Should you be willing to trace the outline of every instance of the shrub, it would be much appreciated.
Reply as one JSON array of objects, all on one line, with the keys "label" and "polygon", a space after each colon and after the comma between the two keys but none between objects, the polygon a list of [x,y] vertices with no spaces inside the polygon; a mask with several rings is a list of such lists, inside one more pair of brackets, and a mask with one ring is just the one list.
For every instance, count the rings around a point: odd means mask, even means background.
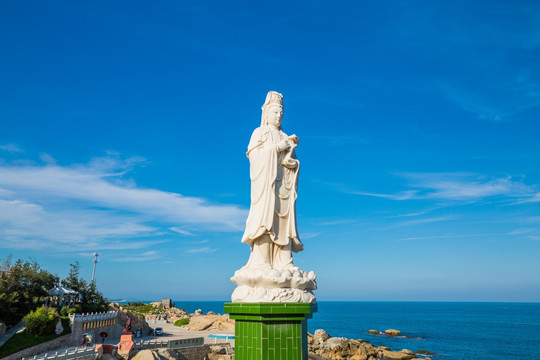
[{"label": "shrub", "polygon": [[174,324],[174,326],[181,326],[189,324],[190,320],[190,318],[181,318],[183,319],[176,320]]},{"label": "shrub", "polygon": [[128,306],[130,306],[137,307],[147,305],[141,302],[128,302]]},{"label": "shrub", "polygon": [[29,333],[40,335],[45,335],[54,334],[56,324],[60,317],[53,308],[47,309],[45,307],[41,307],[33,311],[32,311],[27,315],[24,318]]},{"label": "shrub", "polygon": [[79,312],[77,307],[73,306],[74,307],[69,307],[65,306],[67,307],[62,307],[60,311],[60,315],[63,317],[65,317],[69,315],[69,314],[73,314]]}]

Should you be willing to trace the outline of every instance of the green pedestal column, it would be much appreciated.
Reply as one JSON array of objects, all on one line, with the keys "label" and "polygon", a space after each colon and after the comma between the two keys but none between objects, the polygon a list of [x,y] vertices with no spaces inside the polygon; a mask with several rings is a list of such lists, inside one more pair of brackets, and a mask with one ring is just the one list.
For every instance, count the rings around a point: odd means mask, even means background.
[{"label": "green pedestal column", "polygon": [[224,307],[225,313],[229,313],[231,319],[235,319],[235,360],[308,360],[307,335],[307,321],[317,310],[317,303],[225,303]]}]

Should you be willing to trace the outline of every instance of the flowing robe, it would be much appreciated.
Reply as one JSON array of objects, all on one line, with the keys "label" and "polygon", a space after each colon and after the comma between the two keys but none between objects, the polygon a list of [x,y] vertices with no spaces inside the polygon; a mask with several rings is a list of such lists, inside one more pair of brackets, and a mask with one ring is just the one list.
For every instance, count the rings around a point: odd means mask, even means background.
[{"label": "flowing robe", "polygon": [[296,223],[296,204],[299,163],[295,157],[293,147],[288,151],[279,151],[278,145],[281,141],[289,139],[287,135],[279,129],[267,125],[263,125],[253,131],[247,153],[250,163],[251,193],[251,205],[242,242],[249,243],[252,247],[257,245],[257,241],[264,235],[268,235],[273,244],[278,245],[278,249],[296,252],[302,251],[303,247],[298,235]]}]

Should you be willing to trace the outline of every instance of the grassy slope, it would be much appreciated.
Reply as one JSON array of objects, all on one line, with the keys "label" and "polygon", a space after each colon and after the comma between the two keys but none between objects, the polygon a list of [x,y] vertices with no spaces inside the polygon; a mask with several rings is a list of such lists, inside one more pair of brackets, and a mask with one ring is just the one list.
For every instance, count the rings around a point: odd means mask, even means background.
[{"label": "grassy slope", "polygon": [[[0,358],[7,356],[27,348],[52,340],[58,337],[58,336],[54,334],[43,336],[28,333],[27,330],[21,332],[12,336],[4,345],[0,347]],[[62,325],[64,328],[63,336],[72,332],[69,325],[69,319],[62,319]]]}]

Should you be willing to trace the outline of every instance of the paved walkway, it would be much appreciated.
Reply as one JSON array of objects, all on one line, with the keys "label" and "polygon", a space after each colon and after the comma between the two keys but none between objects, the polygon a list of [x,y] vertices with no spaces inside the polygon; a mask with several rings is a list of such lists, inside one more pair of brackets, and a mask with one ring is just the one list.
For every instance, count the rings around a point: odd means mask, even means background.
[{"label": "paved walkway", "polygon": [[[149,340],[166,341],[186,338],[203,337],[205,344],[223,343],[228,342],[224,339],[216,339],[208,337],[212,334],[229,335],[234,335],[234,332],[218,330],[200,331],[191,331],[183,327],[177,327],[172,324],[167,323],[165,324],[157,324],[153,327],[162,327],[164,331],[163,336],[157,336],[149,335],[138,338],[133,338],[134,342],[139,342],[142,340]],[[71,351],[76,349],[79,347],[63,347],[47,352],[48,354],[52,354],[56,353],[61,354],[66,352],[66,350]],[[112,344],[116,345],[119,341],[119,338],[107,338],[104,344]],[[101,344],[101,338],[94,338],[94,344]],[[234,340],[227,340],[233,346],[234,346]],[[45,353],[37,355],[37,358],[43,357]]]},{"label": "paved walkway", "polygon": [[14,326],[3,335],[0,335],[0,347],[4,345],[5,342],[14,335],[19,332],[25,329],[25,325],[22,319],[19,323]]}]

